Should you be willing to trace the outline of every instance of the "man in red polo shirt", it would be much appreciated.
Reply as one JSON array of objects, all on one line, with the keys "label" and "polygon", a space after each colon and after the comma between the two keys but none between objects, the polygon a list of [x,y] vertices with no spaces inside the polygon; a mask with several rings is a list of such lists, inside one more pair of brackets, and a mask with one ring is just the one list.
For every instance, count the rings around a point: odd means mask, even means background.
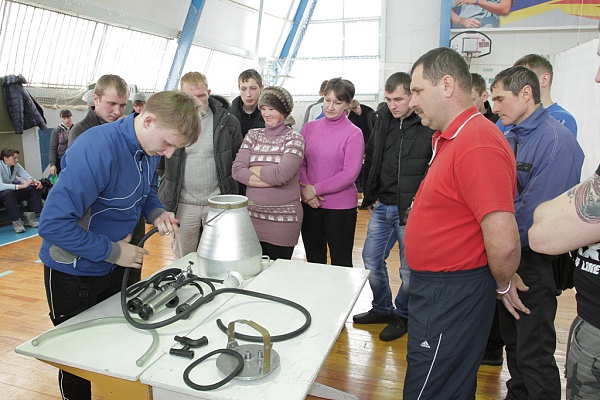
[{"label": "man in red polo shirt", "polygon": [[516,170],[513,152],[500,131],[477,110],[471,100],[471,78],[467,64],[460,54],[448,48],[439,48],[430,51],[417,60],[412,69],[412,97],[410,105],[421,118],[424,125],[437,130],[433,137],[433,155],[429,169],[417,193],[407,222],[405,235],[406,257],[411,270],[411,285],[409,291],[409,306],[407,368],[403,399],[475,399],[477,372],[486,344],[498,296],[515,317],[519,318],[517,310],[528,312],[518,298],[517,289],[526,289],[515,273],[520,259],[519,233],[514,215],[514,198],[516,190]]}]

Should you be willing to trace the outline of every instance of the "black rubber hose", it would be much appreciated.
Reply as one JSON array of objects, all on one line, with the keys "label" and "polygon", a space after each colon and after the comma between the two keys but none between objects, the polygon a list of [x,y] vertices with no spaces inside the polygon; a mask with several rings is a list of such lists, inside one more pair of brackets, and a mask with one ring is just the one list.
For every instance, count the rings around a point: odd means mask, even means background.
[{"label": "black rubber hose", "polygon": [[[271,336],[271,342],[275,342],[287,340],[295,337],[301,334],[309,328],[311,323],[312,318],[310,312],[305,308],[299,304],[283,298],[266,294],[238,288],[224,288],[215,290],[202,298],[191,307],[172,317],[159,322],[147,324],[134,320],[131,316],[127,307],[127,284],[130,274],[130,268],[125,268],[125,272],[123,278],[121,292],[121,307],[124,316],[129,323],[136,328],[141,329],[157,329],[168,325],[186,317],[193,313],[199,307],[211,301],[217,296],[224,293],[234,293],[259,298],[284,304],[296,309],[302,313],[305,317],[305,323],[299,328],[291,332],[281,335]],[[262,336],[253,336],[236,333],[235,336],[238,339],[253,342],[263,342]],[[139,242],[140,247],[152,234],[158,232],[157,228],[153,228]],[[219,318],[217,322],[218,327],[225,333],[227,329]]]},{"label": "black rubber hose", "polygon": [[[272,336],[270,341],[275,342],[287,340],[297,336],[301,334],[309,328],[312,318],[308,310],[299,304],[286,299],[270,295],[237,288],[225,288],[218,289],[210,293],[199,300],[191,307],[180,313],[170,318],[154,323],[140,323],[132,318],[127,308],[125,293],[123,289],[121,292],[121,305],[125,317],[131,325],[139,329],[157,329],[166,326],[179,320],[193,313],[196,309],[212,300],[220,294],[229,293],[234,293],[263,299],[276,302],[287,305],[300,311],[306,318],[305,323],[299,328],[291,332],[281,335]],[[235,337],[239,339],[251,342],[263,342],[262,336],[252,336],[236,333]],[[222,331],[226,333],[226,328],[219,318],[216,323]],[[125,279],[122,286],[126,286]]]},{"label": "black rubber hose", "polygon": [[[191,314],[196,308],[191,308],[167,320],[161,321],[163,323],[146,324],[136,321],[131,315],[127,306],[127,297],[131,296],[153,284],[156,288],[162,280],[169,276],[172,276],[174,281],[176,276],[181,272],[181,269],[173,268],[161,271],[149,280],[145,281],[141,281],[131,286],[128,291],[127,285],[131,272],[131,268],[125,268],[124,274],[121,287],[121,307],[124,318],[133,326],[139,329],[155,329],[149,326],[151,325],[161,327],[166,326],[183,318]],[[158,232],[158,228],[155,227],[149,231],[142,237],[138,243],[138,247],[142,247],[146,240],[154,234]],[[214,285],[207,283],[211,287],[214,291]]]},{"label": "black rubber hose", "polygon": [[[152,285],[157,289],[159,289],[160,285],[163,281],[174,281],[176,276],[181,273],[181,269],[176,268],[172,268],[158,273],[148,280],[140,281],[134,284],[127,288],[127,297],[131,297],[147,288]],[[127,268],[129,271],[126,270],[125,272],[130,274],[130,270],[131,269]]]},{"label": "black rubber hose", "polygon": [[[140,329],[155,329],[166,326],[188,316],[195,311],[197,307],[191,307],[180,313],[176,314],[172,317],[156,323],[148,324],[137,321],[131,316],[127,306],[127,284],[130,273],[130,269],[126,268],[122,282],[121,293],[121,307],[123,315],[128,322],[134,327]],[[205,303],[200,301],[198,306]]]},{"label": "black rubber hose", "polygon": [[143,246],[147,239],[157,232],[158,232],[158,228],[156,227],[154,227],[154,228],[147,232],[140,240],[137,244],[138,247],[143,247]]},{"label": "black rubber hose", "polygon": [[[184,381],[190,388],[201,391],[207,391],[217,389],[230,381],[242,371],[244,366],[244,360],[241,354],[231,349],[217,349],[203,356],[189,365],[184,371],[183,376]],[[237,367],[229,375],[219,382],[209,385],[199,385],[195,383],[190,379],[189,375],[196,366],[211,356],[221,353],[231,355],[237,359],[238,363]]]},{"label": "black rubber hose", "polygon": [[[219,291],[227,291],[273,301],[289,306],[301,312],[305,317],[305,323],[299,328],[291,332],[285,334],[272,336],[270,337],[271,342],[276,342],[288,340],[301,334],[309,328],[312,318],[310,312],[305,308],[299,304],[289,300],[282,298],[257,292],[254,292],[242,289],[232,288],[226,288],[224,289],[219,289],[206,297],[208,297]],[[263,336],[252,336],[235,332],[235,338],[238,339],[251,342],[263,342]],[[217,325],[223,332],[227,332],[227,327],[222,323],[221,319],[217,319]]]}]

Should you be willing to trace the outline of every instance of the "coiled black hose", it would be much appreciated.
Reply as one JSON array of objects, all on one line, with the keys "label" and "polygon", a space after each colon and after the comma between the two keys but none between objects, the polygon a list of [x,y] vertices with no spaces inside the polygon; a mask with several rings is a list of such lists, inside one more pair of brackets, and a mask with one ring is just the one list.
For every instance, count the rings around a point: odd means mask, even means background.
[{"label": "coiled black hose", "polygon": [[[217,349],[203,356],[189,365],[185,370],[183,374],[184,382],[190,387],[196,390],[203,391],[209,391],[220,387],[232,380],[235,377],[243,370],[244,364],[243,356],[239,353],[230,349]],[[226,377],[222,380],[214,384],[208,385],[199,385],[195,383],[190,379],[189,375],[196,366],[211,356],[223,353],[234,357],[238,362],[238,364],[234,370]]]}]

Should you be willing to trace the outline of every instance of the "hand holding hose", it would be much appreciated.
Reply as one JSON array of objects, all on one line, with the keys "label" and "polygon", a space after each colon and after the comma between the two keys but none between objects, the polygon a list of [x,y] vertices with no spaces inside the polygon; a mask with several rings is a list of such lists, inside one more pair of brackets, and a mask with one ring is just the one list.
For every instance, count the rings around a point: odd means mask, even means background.
[{"label": "hand holding hose", "polygon": [[143,261],[143,257],[145,254],[149,254],[149,252],[143,248],[132,244],[130,244],[131,238],[131,234],[128,234],[125,238],[115,243],[119,246],[120,252],[119,258],[117,259],[116,264],[125,267],[140,269],[142,266]]},{"label": "hand holding hose", "polygon": [[155,219],[153,224],[158,230],[159,235],[163,236],[168,235],[179,232],[179,221],[175,217],[175,213],[165,211],[161,214]]}]

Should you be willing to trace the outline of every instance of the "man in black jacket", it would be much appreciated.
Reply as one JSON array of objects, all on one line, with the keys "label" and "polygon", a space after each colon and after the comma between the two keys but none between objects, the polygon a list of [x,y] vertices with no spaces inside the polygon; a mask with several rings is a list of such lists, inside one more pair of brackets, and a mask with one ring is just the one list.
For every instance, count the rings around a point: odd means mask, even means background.
[{"label": "man in black jacket", "polygon": [[[399,72],[390,76],[386,82],[385,89],[386,105],[377,111],[378,117],[365,152],[365,172],[368,176],[364,192],[363,207],[367,207],[372,211],[362,255],[365,267],[371,271],[369,281],[373,294],[372,309],[367,312],[355,315],[353,319],[356,324],[388,323],[379,336],[380,340],[388,341],[397,339],[407,333],[408,305],[408,290],[410,275],[404,252],[404,230],[407,218],[412,202],[426,171],[432,155],[431,141],[434,131],[422,125],[420,119],[409,106],[411,96],[410,87],[411,79],[409,73]],[[397,241],[399,245],[401,265],[399,269],[402,282],[393,305],[386,260],[392,248]]]},{"label": "man in black jacket", "polygon": [[[353,99],[350,106],[350,110],[348,114],[348,119],[362,131],[365,144],[365,148],[372,133],[373,127],[373,116],[374,110],[370,107],[364,104],[361,104],[357,99]],[[365,179],[364,175],[365,173],[364,163],[356,182],[358,193],[363,192],[363,183]]]},{"label": "man in black jacket", "polygon": [[94,88],[93,97],[94,104],[89,109],[84,119],[74,125],[69,134],[68,145],[70,146],[75,139],[81,134],[91,128],[109,122],[113,122],[122,117],[128,100],[129,94],[127,83],[118,75],[103,75],[98,80]]},{"label": "man in black jacket", "polygon": [[238,86],[240,93],[231,103],[230,112],[237,118],[240,123],[242,136],[245,137],[249,129],[264,128],[265,124],[258,106],[258,101],[261,93],[264,88],[261,75],[255,69],[249,69],[242,72],[238,78]]},{"label": "man in black jacket", "polygon": [[[88,112],[84,118],[79,122],[73,125],[68,134],[68,146],[71,146],[75,139],[89,129],[103,124],[116,121],[123,116],[129,95],[128,86],[124,79],[117,75],[108,74],[100,77],[96,83],[92,95],[93,105],[89,107]],[[134,229],[130,243],[134,244],[138,244],[145,234],[145,221],[142,215]],[[142,268],[137,269],[132,269],[129,280],[129,285],[133,284],[140,281]]]},{"label": "man in black jacket", "polygon": [[488,100],[489,94],[487,90],[485,79],[481,75],[477,73],[471,73],[472,91],[472,96],[473,102],[478,109],[480,113],[484,115],[487,119],[495,123],[498,121],[499,117],[493,113],[492,108]]},{"label": "man in black jacket", "polygon": [[[253,69],[249,69],[242,72],[238,78],[238,86],[240,94],[232,102],[229,110],[238,120],[240,124],[242,140],[250,129],[261,128],[265,128],[265,123],[257,103],[264,87],[260,73]],[[239,194],[246,195],[246,186],[239,183]]]},{"label": "man in black jacket", "polygon": [[180,231],[173,235],[172,246],[176,260],[197,250],[204,224],[208,213],[208,199],[213,196],[223,194],[238,194],[238,184],[232,177],[232,163],[242,143],[242,137],[239,120],[228,110],[229,105],[225,99],[211,95],[206,76],[198,72],[188,72],[180,80],[181,90],[198,98],[205,108],[202,114],[201,133],[198,140],[194,145],[176,150],[172,157],[165,160],[164,174],[157,194],[168,211],[174,212],[180,223]]}]

